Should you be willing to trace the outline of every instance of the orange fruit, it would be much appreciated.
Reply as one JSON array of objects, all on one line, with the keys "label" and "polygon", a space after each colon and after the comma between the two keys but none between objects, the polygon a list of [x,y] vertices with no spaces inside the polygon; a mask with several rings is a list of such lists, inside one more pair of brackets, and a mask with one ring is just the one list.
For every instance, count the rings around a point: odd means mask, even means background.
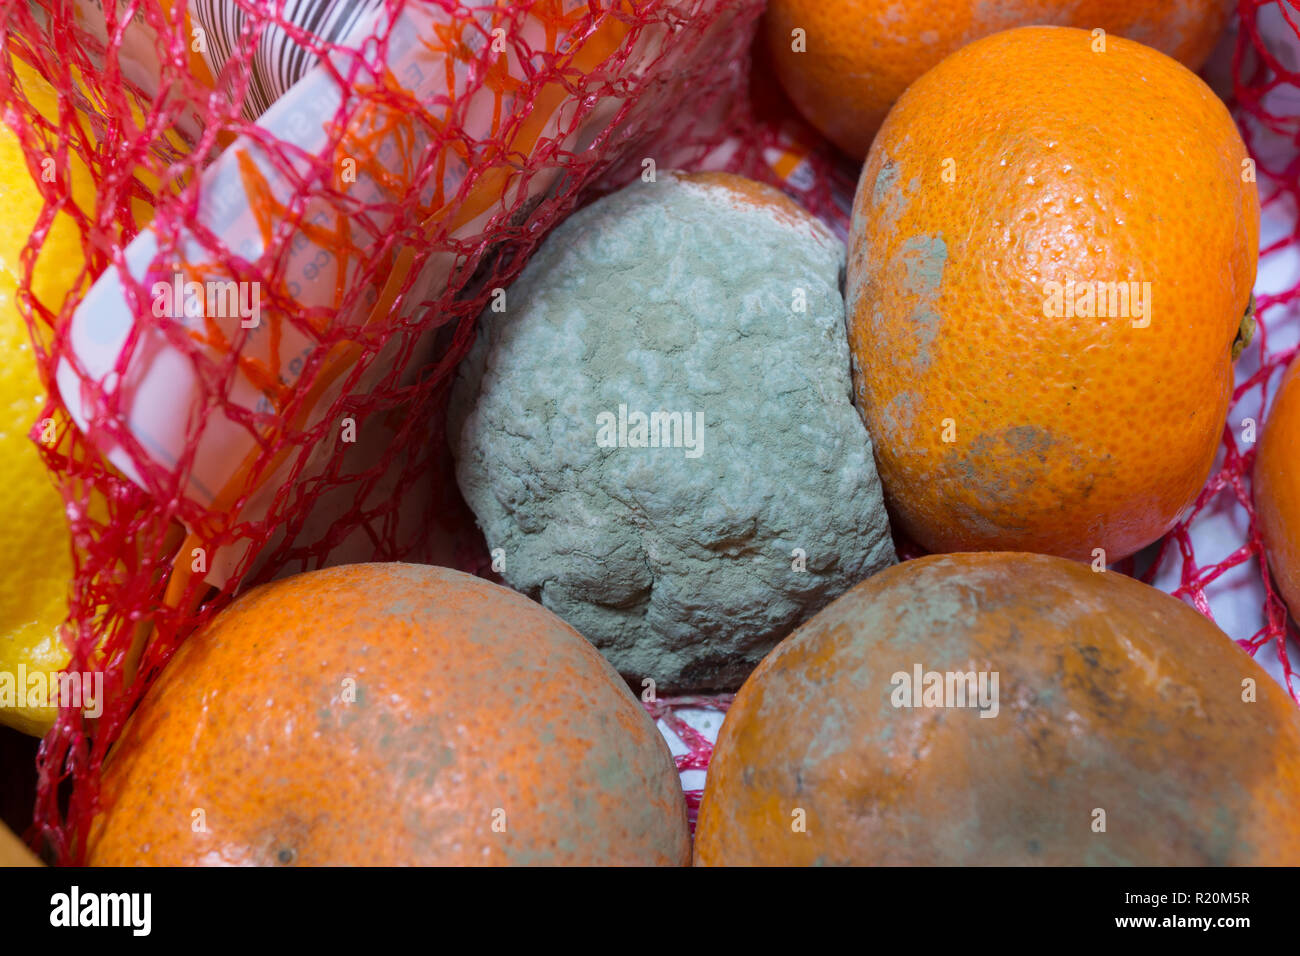
[{"label": "orange fruit", "polygon": [[1300,372],[1300,361],[1293,361],[1284,374],[1259,437],[1253,475],[1253,492],[1258,520],[1275,586],[1295,617],[1300,611],[1300,385],[1296,385]]},{"label": "orange fruit", "polygon": [[690,858],[690,840],[679,779],[666,744],[622,680],[586,640],[545,609],[510,590],[446,568],[400,564],[361,564],[306,573],[262,586],[244,595],[183,644],[135,713],[104,769],[102,813],[92,825],[87,857],[93,865],[686,864]]},{"label": "orange fruit", "polygon": [[1015,27],[1039,24],[1099,29],[1147,44],[1172,56],[1193,70],[1199,69],[1215,45],[1235,4],[1230,0],[1011,0],[992,4],[986,0],[950,0],[940,3],[900,3],[895,0],[770,0],[763,28],[781,81],[791,99],[809,121],[852,157],[862,159],[891,106],[910,84],[952,52],[977,39]]},{"label": "orange fruit", "polygon": [[923,76],[899,100],[872,147],[855,195],[846,280],[848,322],[858,406],[869,429],[894,526],[930,551],[1026,550],[1109,561],[1131,554],[1165,533],[1204,485],[1220,440],[1233,383],[1234,342],[1245,327],[1258,256],[1259,199],[1246,149],[1225,107],[1196,76],[1158,51],[1115,37],[1098,53],[1087,31],[1031,26],[975,41]]},{"label": "orange fruit", "polygon": [[1061,865],[1300,864],[1300,712],[1282,688],[1207,619],[1182,602],[1130,578],[1051,556],[1000,552],[936,556],[907,561],[866,580],[805,624],[768,656],[741,689],[721,729],[708,775],[697,828],[695,862],[701,865]]}]

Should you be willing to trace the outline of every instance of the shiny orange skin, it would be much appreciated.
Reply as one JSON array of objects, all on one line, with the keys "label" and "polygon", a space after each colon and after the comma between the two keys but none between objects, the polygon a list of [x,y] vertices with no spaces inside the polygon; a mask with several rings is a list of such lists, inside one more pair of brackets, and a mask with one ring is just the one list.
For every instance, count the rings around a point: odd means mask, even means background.
[{"label": "shiny orange skin", "polygon": [[[1258,258],[1259,200],[1242,140],[1222,102],[1193,73],[1157,51],[1113,36],[1099,54],[1086,31],[1034,26],[998,34],[961,49],[915,83],[893,109],[863,168],[854,203],[845,291],[857,403],[868,427],[894,525],[928,551],[1024,550],[1111,561],[1131,554],[1164,534],[1204,485],[1220,440],[1233,384],[1232,347],[1249,304]],[[1082,308],[1082,289],[1105,293],[1105,317],[1069,315],[1064,292]],[[1139,292],[1128,304],[1109,296],[1121,281]],[[1133,306],[1139,298],[1152,306],[1144,318]]]},{"label": "shiny orange skin", "polygon": [[[1284,690],[1212,623],[1187,605],[1132,578],[1051,556],[1001,552],[933,556],[905,562],[864,581],[800,628],[766,658],[741,689],[723,724],[708,774],[696,835],[696,865],[1167,865],[1300,864],[1300,712]],[[918,663],[925,672],[998,672],[997,715],[986,719],[974,707],[895,707],[895,673],[911,674]],[[1253,683],[1254,702],[1243,701],[1247,679]],[[803,810],[804,832],[795,832],[797,810]]]},{"label": "shiny orange skin", "polygon": [[102,813],[92,827],[88,861],[93,865],[243,865],[688,864],[691,842],[678,775],[665,742],[616,672],[587,641],[547,610],[510,590],[444,567],[364,563],[301,574],[250,591],[184,644],[137,710],[105,769]]},{"label": "shiny orange skin", "polygon": [[1256,511],[1274,585],[1295,617],[1300,613],[1300,383],[1300,362],[1293,361],[1285,372],[1259,436],[1253,475],[1253,492]]},{"label": "shiny orange skin", "polygon": [[[1196,71],[1213,49],[1235,5],[1233,0],[999,0],[949,0],[913,4],[896,0],[769,0],[763,28],[780,80],[795,105],[822,133],[855,159],[863,158],[887,113],[908,86],[946,56],[974,40],[1011,28],[1040,24],[1099,29],[1157,48]],[[794,52],[794,29],[804,29],[806,52]]]}]

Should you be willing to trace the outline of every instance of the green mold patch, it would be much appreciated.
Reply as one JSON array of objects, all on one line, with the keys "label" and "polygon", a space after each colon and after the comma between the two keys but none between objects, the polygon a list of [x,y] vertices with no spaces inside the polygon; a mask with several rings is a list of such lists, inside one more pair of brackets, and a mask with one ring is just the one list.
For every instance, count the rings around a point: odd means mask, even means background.
[{"label": "green mold patch", "polygon": [[931,348],[939,333],[943,320],[936,307],[941,291],[948,252],[946,244],[941,236],[918,236],[906,240],[900,248],[897,259],[904,272],[902,279],[903,291],[913,298],[909,319],[914,341],[914,348],[911,353],[913,366],[919,373],[928,368],[932,361]]}]

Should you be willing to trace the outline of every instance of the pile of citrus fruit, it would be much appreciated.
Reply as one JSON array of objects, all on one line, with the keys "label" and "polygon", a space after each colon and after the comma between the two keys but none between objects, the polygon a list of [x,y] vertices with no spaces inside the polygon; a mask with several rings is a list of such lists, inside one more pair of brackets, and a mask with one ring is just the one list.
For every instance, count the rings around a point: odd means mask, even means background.
[{"label": "pile of citrus fruit", "polygon": [[[860,168],[843,273],[843,349],[895,536],[930,554],[875,573],[802,622],[744,680],[718,738],[693,846],[673,756],[631,688],[582,634],[534,599],[455,570],[399,563],[358,564],[303,573],[246,592],[185,643],[144,698],[106,763],[101,807],[84,848],[91,864],[707,864],[1300,864],[1300,713],[1291,697],[1205,616],[1108,566],[1162,538],[1205,486],[1224,429],[1238,356],[1251,331],[1261,211],[1251,158],[1226,107],[1195,73],[1222,32],[1232,4],[1223,0],[902,4],[862,0],[771,0],[761,33],[792,103]],[[0,608],[0,669],[57,670],[67,658],[57,634],[70,545],[27,432],[43,395],[14,297],[25,230],[43,206],[18,143],[0,138],[0,176],[13,214],[4,234],[0,340],[11,345],[0,378],[0,485],[19,498],[0,539],[0,562],[41,566]],[[1273,571],[1284,598],[1300,611],[1300,384],[1289,371],[1262,432],[1253,490]],[[40,298],[67,296],[81,271],[77,243],[61,252],[58,219],[28,280]],[[673,277],[673,294],[708,297],[719,263]],[[582,437],[553,431],[527,434],[531,463]],[[594,290],[566,274],[567,299],[544,303],[556,323]],[[30,733],[47,728],[49,715],[8,707],[0,719]],[[661,494],[648,473],[619,500],[636,524],[638,496]],[[510,474],[511,504],[525,511],[535,482]],[[689,398],[705,409],[716,390],[702,371]],[[745,194],[773,216],[790,212],[758,188]],[[563,406],[567,394],[540,386],[528,401]],[[675,306],[650,291],[628,314]],[[717,514],[743,526],[740,503],[717,500]],[[788,552],[740,557],[801,568]],[[574,521],[597,529],[601,515],[582,509]],[[23,78],[27,96],[42,96],[39,77]],[[668,351],[689,352],[689,333]]]}]

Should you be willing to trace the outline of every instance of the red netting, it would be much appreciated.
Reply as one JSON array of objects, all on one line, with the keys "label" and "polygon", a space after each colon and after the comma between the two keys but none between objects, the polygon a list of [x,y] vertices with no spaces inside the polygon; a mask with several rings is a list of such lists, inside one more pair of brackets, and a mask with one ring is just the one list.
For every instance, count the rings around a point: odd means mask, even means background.
[{"label": "red netting", "polygon": [[[1222,464],[1196,502],[1196,512],[1172,534],[1182,560],[1181,583],[1175,594],[1189,597],[1198,609],[1210,614],[1206,589],[1233,568],[1248,564],[1262,582],[1265,595],[1262,626],[1247,636],[1234,635],[1252,655],[1265,646],[1273,646],[1289,693],[1300,703],[1300,686],[1293,661],[1295,630],[1283,601],[1273,588],[1248,483],[1255,457],[1254,440],[1246,442],[1246,419],[1261,421],[1274,385],[1296,352],[1296,300],[1300,292],[1300,275],[1292,258],[1300,247],[1300,71],[1285,64],[1296,64],[1300,45],[1300,17],[1288,3],[1239,0],[1239,24],[1232,64],[1234,106],[1249,152],[1257,162],[1263,221],[1260,258],[1261,278],[1272,269],[1279,273],[1270,283],[1257,282],[1256,315],[1258,325],[1255,343],[1237,366],[1238,383],[1225,431]],[[1197,564],[1187,526],[1218,498],[1228,498],[1228,507],[1244,515],[1245,532],[1241,546],[1216,564]]]},{"label": "red netting", "polygon": [[[734,694],[719,694],[668,698],[644,703],[645,709],[661,728],[661,732],[665,729],[679,745],[673,748],[677,771],[682,775],[690,828],[694,832],[703,793],[702,780],[698,786],[692,786],[685,775],[694,771],[705,772],[711,757],[721,719],[734,699]],[[695,714],[715,714],[717,719],[710,722],[710,727],[699,727],[687,718]]]},{"label": "red netting", "polygon": [[[76,221],[93,290],[79,286],[58,303],[20,295],[51,398],[33,433],[66,501],[75,559],[67,634],[74,671],[92,662],[106,670],[107,708],[96,723],[67,707],[41,747],[34,842],[44,842],[60,862],[76,862],[97,803],[99,768],[135,703],[183,639],[243,589],[277,576],[348,560],[418,560],[487,572],[485,551],[451,480],[441,421],[449,375],[471,341],[474,320],[498,288],[508,285],[549,230],[578,205],[655,168],[724,168],[781,185],[844,235],[856,171],[796,119],[760,61],[751,71],[751,43],[763,0],[375,0],[361,4],[361,24],[323,40],[286,18],[284,0],[123,0],[97,29],[94,0],[0,0],[0,93],[5,121],[21,139],[47,206],[20,263],[26,279],[59,209]],[[1273,371],[1291,354],[1269,336],[1290,317],[1295,288],[1259,296],[1260,327],[1225,435],[1225,457],[1191,514],[1161,546],[1146,576],[1176,564],[1178,592],[1208,613],[1207,591],[1236,569],[1264,575],[1249,496],[1250,446],[1239,450],[1240,416],[1257,411]],[[1276,162],[1259,153],[1264,207],[1296,210],[1300,77],[1272,55],[1256,24],[1267,4],[1245,0],[1233,72],[1251,144],[1268,135]],[[654,701],[646,708],[681,740],[683,772],[707,766],[710,739],[677,716],[681,710],[726,710],[725,698]],[[1236,548],[1212,564],[1196,558],[1196,528],[1227,508],[1242,517]],[[26,61],[59,89],[59,116],[45,120],[18,84],[11,56]],[[1290,681],[1284,608],[1269,588],[1263,628],[1241,639],[1252,652],[1272,642]],[[67,176],[40,178],[43,159],[64,171],[73,155],[89,166],[95,186],[92,208],[76,208]],[[258,301],[257,319],[231,308],[218,317],[185,314],[190,282],[229,305]],[[307,49],[308,78],[280,78],[266,50]],[[1294,229],[1265,247],[1265,260],[1300,248]]]},{"label": "red netting", "polygon": [[[144,0],[110,8],[98,37],[85,3],[55,2],[40,13],[21,0],[0,3],[7,50],[53,81],[60,92],[57,122],[46,121],[28,101],[5,57],[5,118],[24,142],[34,179],[47,156],[62,170],[73,153],[92,170],[95,208],[74,209],[67,175],[43,185],[48,207],[23,260],[28,273],[56,208],[72,213],[82,234],[87,277],[105,276],[91,293],[48,304],[24,300],[51,397],[44,416],[56,426],[33,430],[66,500],[76,553],[68,632],[74,671],[93,660],[106,670],[107,708],[94,727],[69,707],[42,746],[36,826],[60,861],[75,861],[96,803],[101,762],[136,701],[182,639],[242,589],[274,576],[348,560],[425,560],[483,569],[482,548],[448,478],[441,412],[449,373],[470,342],[474,320],[494,290],[509,284],[549,229],[579,203],[657,165],[727,168],[772,181],[786,157],[776,138],[756,129],[745,87],[759,0],[536,0],[516,3],[386,0],[369,5],[370,28],[327,44],[288,20],[281,2],[220,3],[198,34],[184,7]],[[252,65],[286,38],[310,49],[319,65],[312,94],[285,108],[304,80],[254,122],[273,95],[274,72]],[[206,306],[214,285],[231,282],[250,310],[184,320],[192,280]],[[204,77],[192,55],[200,35],[210,50],[215,77]],[[809,205],[826,207],[825,177],[813,177]]]}]

